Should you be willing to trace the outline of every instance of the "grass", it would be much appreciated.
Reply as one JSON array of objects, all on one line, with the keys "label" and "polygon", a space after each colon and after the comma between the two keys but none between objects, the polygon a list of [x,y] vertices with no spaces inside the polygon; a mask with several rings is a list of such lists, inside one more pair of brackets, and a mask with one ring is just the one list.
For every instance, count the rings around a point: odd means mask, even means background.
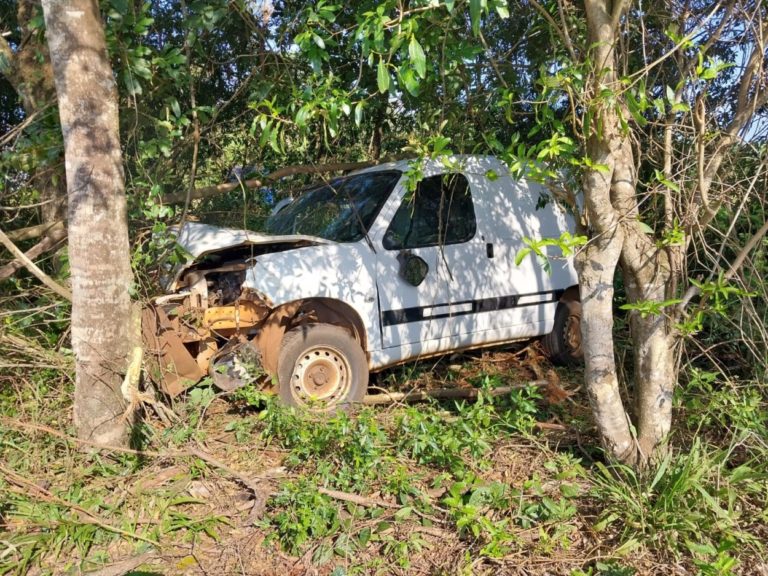
[{"label": "grass", "polygon": [[[266,574],[315,569],[324,574],[496,574],[522,570],[532,574],[608,575],[666,573],[672,564],[692,574],[749,574],[764,561],[768,529],[768,464],[765,429],[768,419],[763,388],[759,383],[733,385],[698,373],[678,396],[680,431],[658,467],[644,474],[607,464],[583,447],[595,446],[584,398],[576,396],[561,404],[549,404],[539,389],[525,388],[504,398],[481,394],[477,402],[448,402],[361,410],[322,417],[298,413],[249,388],[225,400],[205,385],[192,391],[174,407],[182,421],[167,426],[149,415],[136,436],[143,440],[142,452],[91,455],[78,449],[69,424],[71,385],[66,369],[22,370],[3,379],[0,401],[0,574],[78,574],[123,559],[152,553],[144,572]],[[529,377],[515,354],[472,357],[463,364],[416,370],[429,378],[487,389]],[[409,375],[397,370],[380,378],[399,387]],[[555,421],[566,429],[542,432],[537,423]]]}]

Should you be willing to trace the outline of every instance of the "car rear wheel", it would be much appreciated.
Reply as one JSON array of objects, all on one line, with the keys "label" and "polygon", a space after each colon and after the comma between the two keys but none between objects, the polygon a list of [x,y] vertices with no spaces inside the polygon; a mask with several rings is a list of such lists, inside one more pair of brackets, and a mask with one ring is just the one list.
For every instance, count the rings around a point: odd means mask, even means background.
[{"label": "car rear wheel", "polygon": [[542,342],[545,353],[553,363],[560,365],[575,365],[583,360],[582,340],[580,327],[581,321],[581,302],[574,300],[559,302],[556,312],[554,324],[552,332],[543,337]]},{"label": "car rear wheel", "polygon": [[284,404],[316,411],[332,411],[338,409],[348,409],[356,402],[362,401],[368,386],[368,366],[366,357],[358,342],[343,328],[327,324],[315,324],[295,328],[286,333],[283,339],[278,364],[279,395]]}]

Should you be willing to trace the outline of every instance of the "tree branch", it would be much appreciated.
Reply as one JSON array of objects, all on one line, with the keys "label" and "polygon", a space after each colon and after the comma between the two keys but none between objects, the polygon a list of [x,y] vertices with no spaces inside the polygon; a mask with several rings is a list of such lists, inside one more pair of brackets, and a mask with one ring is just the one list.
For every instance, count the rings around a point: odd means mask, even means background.
[{"label": "tree branch", "polygon": [[628,0],[615,0],[611,17],[611,25],[613,30],[616,31],[618,27],[619,21],[628,4]]},{"label": "tree branch", "polygon": [[[33,260],[59,246],[66,237],[66,229],[62,226],[50,230],[40,242],[28,250],[25,255],[29,260]],[[19,270],[24,267],[24,263],[20,260],[16,259],[0,267],[0,281],[6,280],[12,276]]]},{"label": "tree branch", "polygon": [[306,174],[327,173],[339,171],[350,171],[368,167],[391,161],[391,157],[382,160],[347,163],[342,163],[319,165],[303,165],[291,166],[279,169],[269,174],[262,179],[251,179],[240,182],[227,183],[189,190],[181,193],[165,194],[162,199],[164,203],[169,204],[184,203],[188,198],[191,200],[207,198],[230,192],[243,186],[247,188],[258,188],[270,182],[274,182],[284,177],[299,174]]},{"label": "tree branch", "polygon": [[557,23],[541,4],[536,0],[531,0],[532,5],[544,18],[550,25],[562,40],[567,49],[572,60],[576,63],[577,59],[569,34],[565,30],[560,28]]},{"label": "tree branch", "polygon": [[51,234],[64,229],[64,221],[54,221],[56,222],[45,223],[10,231],[7,232],[7,236],[11,241],[16,242],[27,240],[34,239],[46,234]]},{"label": "tree branch", "polygon": [[19,260],[23,263],[26,268],[46,286],[60,296],[71,302],[72,300],[72,294],[70,290],[62,286],[53,280],[31,261],[8,237],[1,229],[0,231],[0,242]]},{"label": "tree branch", "polygon": [[[713,205],[708,204],[708,195],[712,182],[724,159],[726,149],[736,141],[740,132],[744,129],[754,116],[755,111],[768,102],[768,90],[754,87],[755,79],[761,76],[766,37],[768,37],[768,22],[764,22],[759,31],[759,35],[755,39],[753,50],[748,59],[739,86],[736,110],[732,119],[716,146],[706,166],[700,168],[698,188],[698,201],[707,213],[696,223],[703,227],[713,219],[720,206],[720,202]],[[694,209],[697,209],[696,198],[694,198]]]},{"label": "tree branch", "polygon": [[[749,254],[758,244],[768,232],[768,219],[763,224],[747,242],[737,255],[723,276],[724,280],[728,281],[736,274],[743,264]],[[688,289],[677,307],[677,315],[681,314],[685,309],[693,298],[700,293],[700,288],[696,286],[692,285]]]}]

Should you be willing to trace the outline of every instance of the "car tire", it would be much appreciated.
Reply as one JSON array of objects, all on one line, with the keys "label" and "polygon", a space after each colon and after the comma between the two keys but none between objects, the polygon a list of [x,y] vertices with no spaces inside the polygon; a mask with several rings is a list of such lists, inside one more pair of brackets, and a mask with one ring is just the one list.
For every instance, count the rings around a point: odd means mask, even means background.
[{"label": "car tire", "polygon": [[580,326],[582,313],[581,303],[576,300],[567,300],[559,303],[556,310],[554,323],[552,332],[543,337],[542,342],[545,353],[554,364],[566,366],[570,366],[582,362],[583,358],[582,341]]},{"label": "car tire", "polygon": [[348,410],[356,403],[361,402],[367,391],[369,373],[367,359],[359,343],[348,331],[338,326],[327,324],[314,324],[297,327],[287,332],[283,338],[278,363],[279,396],[282,402],[288,405],[313,411],[328,412],[338,410]]}]

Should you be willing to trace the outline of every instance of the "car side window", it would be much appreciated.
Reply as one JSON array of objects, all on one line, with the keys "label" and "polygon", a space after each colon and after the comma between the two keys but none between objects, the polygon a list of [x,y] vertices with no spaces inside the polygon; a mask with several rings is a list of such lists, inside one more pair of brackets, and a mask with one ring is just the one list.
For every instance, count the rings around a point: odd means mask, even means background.
[{"label": "car side window", "polygon": [[388,250],[393,250],[462,243],[474,237],[476,230],[476,219],[468,181],[462,174],[452,173],[426,178],[420,181],[413,194],[407,194],[393,218],[383,240],[383,247]]}]

